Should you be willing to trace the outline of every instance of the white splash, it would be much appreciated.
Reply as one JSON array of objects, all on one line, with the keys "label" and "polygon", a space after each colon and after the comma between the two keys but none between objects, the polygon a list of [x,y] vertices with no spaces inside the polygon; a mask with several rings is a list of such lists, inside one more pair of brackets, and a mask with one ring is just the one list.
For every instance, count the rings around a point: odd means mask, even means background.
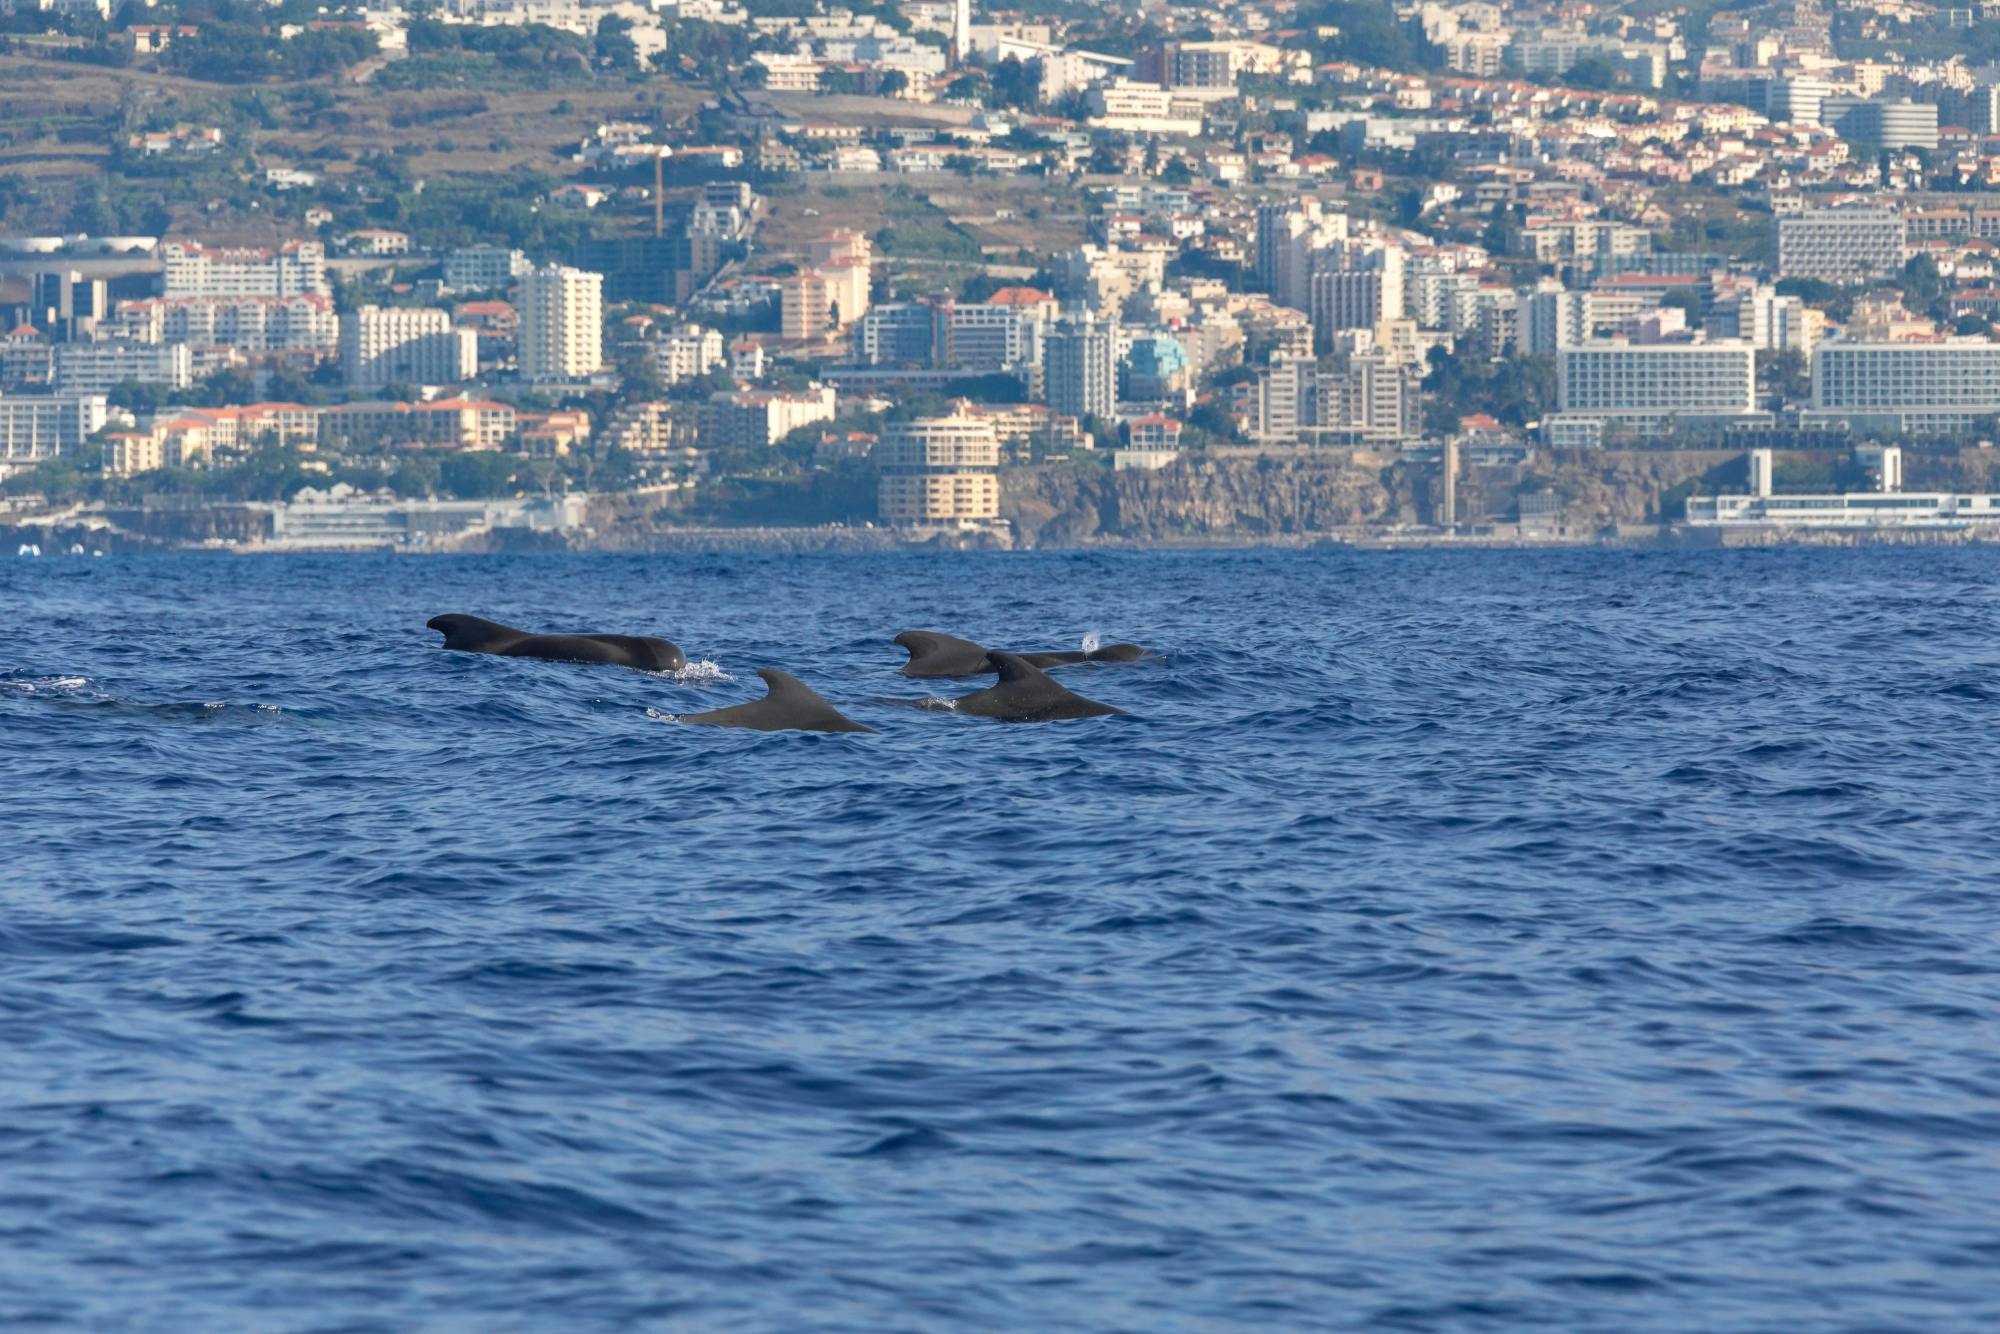
[{"label": "white splash", "polygon": [[1087,654],[1096,652],[1102,645],[1103,639],[1102,632],[1093,630],[1084,635],[1081,645],[1082,651]]},{"label": "white splash", "polygon": [[650,720],[665,723],[676,723],[680,721],[679,716],[650,706],[645,711],[645,716]]},{"label": "white splash", "polygon": [[919,704],[920,708],[939,711],[955,711],[958,706],[958,700],[954,698],[927,696]]},{"label": "white splash", "polygon": [[731,683],[735,679],[722,670],[718,664],[710,660],[702,660],[689,663],[679,670],[651,674],[683,684]]},{"label": "white splash", "polygon": [[0,681],[0,685],[17,690],[25,694],[68,693],[80,690],[89,685],[89,678],[81,676],[65,676],[61,677],[18,679]]}]

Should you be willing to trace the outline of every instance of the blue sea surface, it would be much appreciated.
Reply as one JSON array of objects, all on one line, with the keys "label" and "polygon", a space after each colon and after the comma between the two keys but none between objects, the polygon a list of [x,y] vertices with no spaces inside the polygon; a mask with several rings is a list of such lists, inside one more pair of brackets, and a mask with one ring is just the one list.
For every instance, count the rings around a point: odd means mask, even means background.
[{"label": "blue sea surface", "polygon": [[[0,564],[0,1323],[106,1330],[1033,1329],[1984,1330],[2000,1320],[2000,551],[1936,548],[1846,551],[575,557],[60,557]],[[914,627],[1036,650],[1126,638],[1159,650],[1157,662],[1068,668],[1064,681],[1126,715],[1022,727],[917,706],[979,684],[904,680],[892,635]],[[453,610],[533,628],[664,634],[699,664],[680,676],[442,652],[424,621]],[[759,666],[790,669],[880,736],[754,734],[671,721],[760,695]]]}]

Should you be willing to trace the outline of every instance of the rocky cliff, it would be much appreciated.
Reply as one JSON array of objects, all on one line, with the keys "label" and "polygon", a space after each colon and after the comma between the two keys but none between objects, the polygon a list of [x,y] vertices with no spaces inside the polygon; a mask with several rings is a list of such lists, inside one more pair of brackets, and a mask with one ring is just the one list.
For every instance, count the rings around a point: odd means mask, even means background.
[{"label": "rocky cliff", "polygon": [[1363,451],[1345,449],[1260,456],[1191,457],[1159,471],[1112,472],[1099,466],[1059,464],[1010,470],[1002,475],[1001,514],[1014,524],[1017,543],[1024,546],[1064,546],[1107,540],[1153,543],[1246,543],[1330,535],[1366,526],[1417,521],[1416,497],[1407,478],[1381,458]]}]

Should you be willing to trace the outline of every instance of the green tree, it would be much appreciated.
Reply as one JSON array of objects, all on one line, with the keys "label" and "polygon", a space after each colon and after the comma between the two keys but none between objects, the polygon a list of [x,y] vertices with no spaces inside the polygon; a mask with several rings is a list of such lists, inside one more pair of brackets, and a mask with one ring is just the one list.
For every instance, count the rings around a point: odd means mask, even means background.
[{"label": "green tree", "polygon": [[443,490],[460,499],[482,499],[508,494],[514,471],[514,460],[509,456],[490,450],[455,452],[444,456],[439,466],[440,482]]}]

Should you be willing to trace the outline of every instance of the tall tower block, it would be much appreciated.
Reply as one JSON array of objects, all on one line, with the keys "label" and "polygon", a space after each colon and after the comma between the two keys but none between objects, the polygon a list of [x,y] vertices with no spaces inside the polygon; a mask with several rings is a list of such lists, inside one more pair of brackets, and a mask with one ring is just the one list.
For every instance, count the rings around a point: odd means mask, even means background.
[{"label": "tall tower block", "polygon": [[954,12],[952,42],[952,54],[954,67],[964,67],[969,53],[969,35],[971,12],[971,0],[954,0]]}]

